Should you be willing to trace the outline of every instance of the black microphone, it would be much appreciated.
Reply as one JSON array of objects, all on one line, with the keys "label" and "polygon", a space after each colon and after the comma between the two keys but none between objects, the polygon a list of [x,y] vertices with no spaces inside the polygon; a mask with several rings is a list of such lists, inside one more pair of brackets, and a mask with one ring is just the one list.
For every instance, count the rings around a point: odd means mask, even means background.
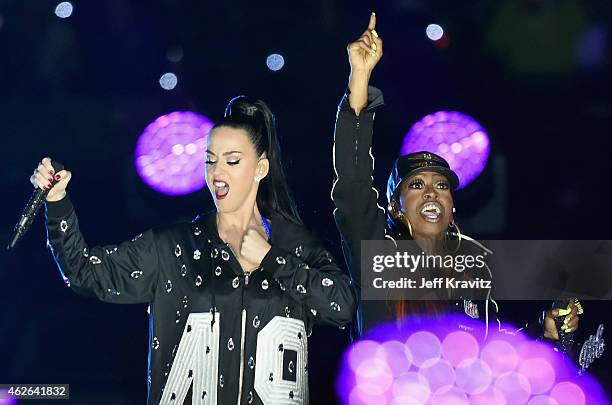
[{"label": "black microphone", "polygon": [[[575,340],[575,332],[566,332],[561,329],[563,323],[564,317],[560,316],[554,319],[558,331],[559,339],[557,345],[563,353],[572,356],[573,354],[573,347]],[[552,308],[562,309],[566,309],[570,303],[570,299],[558,299],[554,301]]]},{"label": "black microphone", "polygon": [[[50,190],[51,189],[41,189],[37,187],[25,207],[20,219],[16,224],[11,242],[7,245],[7,250],[12,250],[27,231],[33,222],[42,204],[45,200]],[[51,163],[56,173],[64,169],[64,167],[60,162],[52,161]],[[52,186],[58,182],[53,177]]]}]

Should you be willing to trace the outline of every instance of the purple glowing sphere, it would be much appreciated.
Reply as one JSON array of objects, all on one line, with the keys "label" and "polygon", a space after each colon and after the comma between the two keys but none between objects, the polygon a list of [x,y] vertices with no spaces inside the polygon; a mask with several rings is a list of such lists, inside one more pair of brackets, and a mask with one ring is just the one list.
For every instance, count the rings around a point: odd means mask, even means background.
[{"label": "purple glowing sphere", "polygon": [[342,403],[350,405],[415,404],[439,405],[460,404],[470,405],[513,404],[537,405],[566,404],[608,404],[604,393],[598,382],[589,375],[578,375],[577,366],[547,343],[533,340],[520,332],[508,333],[517,329],[507,325],[500,331],[492,324],[484,342],[484,323],[459,315],[451,315],[441,318],[409,318],[400,328],[395,322],[377,327],[346,351],[337,385],[337,391]]},{"label": "purple glowing sphere", "polygon": [[135,167],[142,180],[153,189],[166,195],[184,195],[194,192],[203,188],[205,184],[205,152],[207,136],[213,125],[208,118],[189,111],[178,111],[159,117],[145,128],[137,142],[135,154]]},{"label": "purple glowing sphere", "polygon": [[477,177],[483,170],[489,157],[490,147],[489,138],[480,124],[471,117],[462,113],[453,111],[440,111],[425,117],[413,125],[404,138],[401,150],[402,155],[415,152],[426,151],[432,152],[441,156],[447,160],[452,170],[456,172],[460,180],[459,188],[465,187]]}]

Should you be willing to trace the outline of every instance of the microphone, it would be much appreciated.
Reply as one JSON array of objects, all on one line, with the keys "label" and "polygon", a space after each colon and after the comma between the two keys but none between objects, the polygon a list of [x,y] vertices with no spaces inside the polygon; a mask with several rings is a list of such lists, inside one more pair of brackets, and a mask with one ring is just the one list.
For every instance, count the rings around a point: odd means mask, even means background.
[{"label": "microphone", "polygon": [[[50,190],[51,189],[41,189],[37,187],[26,205],[20,218],[15,227],[13,235],[10,242],[7,247],[7,250],[13,250],[17,244],[28,230],[33,222],[42,204],[45,200]],[[51,163],[56,173],[64,169],[64,167],[60,162],[52,161]],[[54,186],[57,182],[53,177],[52,186]]]},{"label": "microphone", "polygon": [[[575,340],[575,332],[566,332],[561,329],[561,327],[563,324],[563,317],[559,316],[560,317],[555,318],[555,322],[558,332],[559,337],[558,346],[562,352],[569,355],[573,355],[572,348],[574,344]],[[554,301],[552,308],[564,309],[567,308],[570,302],[570,299],[558,299]]]}]

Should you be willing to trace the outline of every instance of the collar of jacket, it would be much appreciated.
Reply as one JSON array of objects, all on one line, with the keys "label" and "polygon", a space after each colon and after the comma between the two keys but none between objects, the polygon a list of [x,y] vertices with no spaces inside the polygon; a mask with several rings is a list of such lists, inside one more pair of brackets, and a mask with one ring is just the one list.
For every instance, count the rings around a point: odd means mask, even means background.
[{"label": "collar of jacket", "polygon": [[[225,242],[220,237],[218,231],[216,218],[217,210],[211,210],[211,211],[198,215],[192,222],[200,225],[203,227],[203,231],[215,246],[225,245]],[[272,242],[274,235],[272,223],[278,227],[283,227],[283,222],[288,222],[278,216],[273,216],[272,218],[266,219],[270,225],[270,240]]]},{"label": "collar of jacket", "polygon": [[[293,250],[296,244],[308,243],[313,240],[313,236],[301,225],[295,224],[278,215],[273,215],[268,219],[270,226],[270,240],[271,244],[289,251]],[[219,237],[216,218],[217,210],[212,210],[198,215],[193,221],[194,225],[199,225],[207,236],[211,241],[213,245],[217,247],[226,245],[224,241]]]}]

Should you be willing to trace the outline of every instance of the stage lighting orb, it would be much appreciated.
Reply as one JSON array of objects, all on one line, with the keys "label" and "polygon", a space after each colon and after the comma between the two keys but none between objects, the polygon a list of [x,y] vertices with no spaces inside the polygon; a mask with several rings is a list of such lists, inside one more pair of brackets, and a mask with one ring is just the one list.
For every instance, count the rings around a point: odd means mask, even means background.
[{"label": "stage lighting orb", "polygon": [[73,11],[73,5],[69,2],[61,2],[56,6],[55,11],[55,15],[60,18],[64,19],[69,17],[72,15]]},{"label": "stage lighting orb", "polygon": [[557,401],[559,405],[586,405],[586,399],[584,391],[580,387],[574,383],[569,381],[565,381],[559,383],[554,386],[550,392],[550,396]]},{"label": "stage lighting orb", "polygon": [[160,77],[159,82],[160,86],[165,90],[173,90],[176,86],[178,82],[178,78],[177,77],[174,73],[170,72],[166,73],[165,73]]},{"label": "stage lighting orb", "polygon": [[588,375],[579,376],[574,363],[564,361],[551,345],[531,339],[521,332],[506,333],[517,328],[510,325],[499,324],[499,330],[489,329],[487,339],[481,340],[484,324],[460,315],[448,315],[442,318],[419,317],[412,325],[399,325],[395,322],[380,325],[367,333],[362,340],[352,345],[345,354],[337,386],[338,394],[344,404],[441,405],[461,404],[478,405],[600,405],[607,404],[601,385]]},{"label": "stage lighting orb", "polygon": [[433,41],[436,41],[442,38],[444,34],[444,30],[443,29],[440,25],[436,24],[429,24],[426,29],[426,34],[429,39]]},{"label": "stage lighting orb", "polygon": [[422,330],[414,333],[410,336],[406,342],[406,346],[410,349],[413,357],[412,361],[415,366],[420,367],[424,365],[429,360],[436,360],[440,358],[442,351],[440,340],[436,335],[430,332]]},{"label": "stage lighting orb", "polygon": [[470,116],[456,111],[440,111],[433,114],[429,114],[413,125],[404,138],[402,143],[401,154],[425,151],[436,153],[446,159],[451,167],[457,174],[460,180],[459,189],[463,188],[476,179],[483,171],[489,158],[490,148],[489,138],[482,126]]},{"label": "stage lighting orb", "polygon": [[205,184],[205,157],[206,139],[213,124],[208,118],[190,111],[179,111],[161,116],[148,125],[140,136],[137,142],[134,161],[137,172],[142,180],[151,188],[166,195],[185,195],[202,189]]},{"label": "stage lighting orb", "polygon": [[285,61],[283,56],[275,53],[268,56],[266,60],[266,64],[268,68],[272,71],[277,71],[281,70],[284,66]]}]

